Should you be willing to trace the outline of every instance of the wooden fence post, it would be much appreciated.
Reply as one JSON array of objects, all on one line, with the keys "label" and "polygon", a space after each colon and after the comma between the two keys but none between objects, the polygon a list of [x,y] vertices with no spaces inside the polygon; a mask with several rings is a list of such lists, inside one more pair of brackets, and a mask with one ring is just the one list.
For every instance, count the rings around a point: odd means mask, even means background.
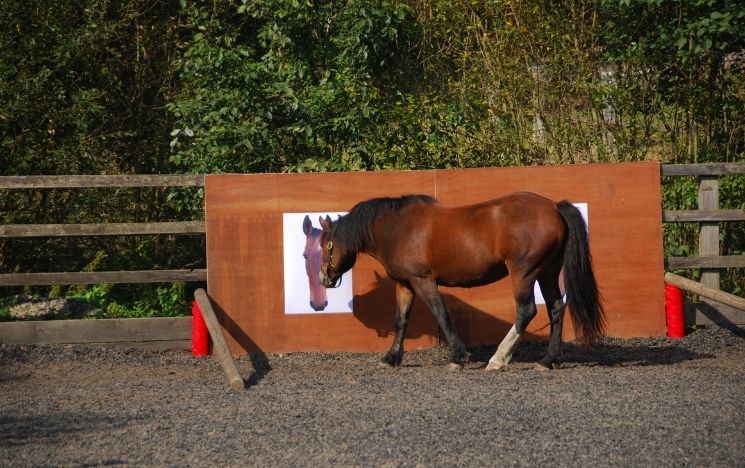
[{"label": "wooden fence post", "polygon": [[[698,202],[698,210],[719,210],[719,179],[718,175],[705,175],[699,177]],[[699,231],[699,256],[704,257],[715,257],[719,255],[719,225],[718,221],[710,222],[701,221]],[[707,287],[720,290],[720,275],[719,270],[713,269],[702,269],[700,282]]]}]

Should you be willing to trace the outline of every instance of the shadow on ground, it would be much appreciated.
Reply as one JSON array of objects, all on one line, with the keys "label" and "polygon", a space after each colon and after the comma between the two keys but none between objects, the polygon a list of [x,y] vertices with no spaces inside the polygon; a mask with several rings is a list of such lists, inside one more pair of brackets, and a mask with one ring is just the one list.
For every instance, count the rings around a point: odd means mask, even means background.
[{"label": "shadow on ground", "polygon": [[[697,353],[675,345],[638,345],[628,344],[620,345],[604,343],[590,347],[572,343],[564,343],[562,350],[562,363],[569,364],[580,364],[590,366],[630,366],[673,365],[690,360],[707,359],[715,357],[711,354]],[[536,362],[545,355],[547,343],[530,341],[520,343],[513,358],[513,362]],[[486,364],[496,350],[496,346],[481,345],[471,350],[473,361]]]}]

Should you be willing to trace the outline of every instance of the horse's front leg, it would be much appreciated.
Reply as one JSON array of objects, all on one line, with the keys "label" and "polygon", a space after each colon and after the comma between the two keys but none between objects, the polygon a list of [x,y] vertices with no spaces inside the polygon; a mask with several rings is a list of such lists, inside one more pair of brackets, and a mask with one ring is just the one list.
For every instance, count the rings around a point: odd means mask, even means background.
[{"label": "horse's front leg", "polygon": [[464,363],[470,361],[470,354],[468,353],[464,344],[456,332],[453,320],[443,301],[438,289],[436,282],[430,278],[415,278],[411,283],[415,291],[428,307],[436,319],[450,346],[451,352],[451,361],[448,366],[450,369],[461,369]]},{"label": "horse's front leg", "polygon": [[400,283],[396,283],[396,304],[395,333],[393,342],[391,348],[383,357],[381,361],[384,365],[391,366],[396,366],[401,364],[403,353],[403,341],[407,325],[410,317],[412,304],[414,296],[413,290],[407,285]]}]

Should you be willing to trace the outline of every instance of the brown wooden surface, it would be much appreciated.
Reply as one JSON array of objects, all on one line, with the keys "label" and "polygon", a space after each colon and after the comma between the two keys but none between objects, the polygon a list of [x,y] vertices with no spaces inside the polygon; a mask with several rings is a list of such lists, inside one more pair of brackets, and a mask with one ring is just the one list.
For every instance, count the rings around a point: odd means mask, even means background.
[{"label": "brown wooden surface", "polygon": [[700,222],[741,221],[745,220],[745,210],[739,209],[710,209],[706,210],[664,210],[663,222]]},{"label": "brown wooden surface", "polygon": [[0,237],[49,237],[72,236],[101,236],[124,235],[169,234],[202,234],[206,231],[204,221],[186,221],[184,222],[123,223],[89,224],[20,224],[0,225]]},{"label": "brown wooden surface", "polygon": [[168,174],[134,174],[130,175],[63,175],[55,176],[49,175],[27,176],[0,176],[0,189],[30,189],[53,188],[113,187],[137,187],[154,186],[158,187],[173,186],[204,186],[204,175],[198,174],[184,174],[180,175]]},{"label": "brown wooden surface", "polygon": [[708,163],[686,164],[663,164],[661,172],[663,176],[681,176],[706,175],[745,174],[745,162],[734,162],[730,163]]},{"label": "brown wooden surface", "polygon": [[[284,315],[282,231],[282,213],[347,211],[357,202],[374,197],[421,193],[437,196],[442,203],[453,206],[474,203],[526,189],[554,199],[589,203],[591,245],[598,281],[605,299],[610,336],[661,336],[665,334],[660,173],[659,163],[642,163],[390,172],[238,175],[212,175],[205,178],[207,238],[208,288],[215,310],[224,326],[231,350],[237,354],[258,350],[269,351],[325,350],[382,351],[391,346],[394,300],[392,284],[377,261],[361,255],[354,269],[354,314]],[[514,321],[514,306],[509,279],[492,285],[471,289],[443,288],[444,297],[456,320],[459,331],[469,345],[499,342]],[[416,300],[405,348],[437,344],[437,328],[428,311]],[[544,306],[529,329],[530,336],[546,337],[548,332]],[[571,325],[567,324],[565,337],[572,339]]]},{"label": "brown wooden surface", "polygon": [[690,268],[745,268],[745,255],[732,255],[730,256],[690,257],[667,257],[665,261],[665,265],[667,269]]},{"label": "brown wooden surface", "polygon": [[[393,285],[386,278],[384,270],[370,258],[361,256],[354,271],[355,314],[284,315],[282,230],[282,214],[286,212],[324,212],[347,211],[357,202],[373,197],[420,193],[434,194],[434,171],[395,173],[387,172],[353,173],[273,174],[208,176],[205,181],[208,264],[208,290],[213,306],[225,329],[228,342],[234,354],[257,350],[270,351],[320,350],[380,351],[389,345],[393,301]],[[414,317],[410,326],[408,348],[437,344],[437,327],[423,312],[421,303],[415,303]]]},{"label": "brown wooden surface", "polygon": [[77,272],[31,273],[20,273],[0,274],[0,286],[62,285],[69,284],[91,284],[106,283],[110,284],[131,283],[150,283],[179,281],[192,282],[201,282],[207,279],[206,269],[191,269],[189,270],[159,270],[125,271]]},{"label": "brown wooden surface", "polygon": [[179,349],[191,349],[191,317],[171,318],[113,319],[101,320],[67,320],[12,322],[0,322],[0,343],[11,344],[85,344],[125,346],[156,350]]},{"label": "brown wooden surface", "polygon": [[[698,208],[702,210],[717,210],[719,207],[719,181],[718,176],[714,175],[699,176],[698,201]],[[719,234],[719,223],[715,221],[699,222],[699,255],[704,257],[709,256],[716,256],[720,255]],[[720,272],[716,269],[701,269],[700,281],[704,285],[717,290],[720,288]],[[702,301],[706,302],[707,298]]]}]

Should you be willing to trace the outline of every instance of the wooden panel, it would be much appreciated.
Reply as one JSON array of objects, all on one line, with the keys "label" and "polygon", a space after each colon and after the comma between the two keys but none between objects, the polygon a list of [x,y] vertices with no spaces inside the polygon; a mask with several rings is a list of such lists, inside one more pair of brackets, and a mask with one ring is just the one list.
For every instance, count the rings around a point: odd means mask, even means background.
[{"label": "wooden panel", "polygon": [[32,176],[6,176],[0,177],[0,189],[31,189],[52,188],[115,187],[133,187],[200,186],[204,186],[204,175],[195,174],[173,175],[159,175],[70,175],[50,176],[46,175]]},{"label": "wooden panel", "polygon": [[[394,300],[393,285],[375,259],[362,255],[354,269],[354,314],[285,315],[282,256],[282,213],[347,211],[357,202],[374,197],[424,193],[437,196],[443,203],[453,206],[477,202],[521,190],[533,191],[555,199],[589,203],[591,241],[598,279],[604,295],[611,336],[660,336],[665,334],[663,266],[659,164],[651,163],[393,172],[237,175],[206,176],[206,209],[209,292],[233,352],[319,350],[386,351],[392,338]],[[457,320],[458,330],[469,344],[499,342],[514,321],[514,304],[508,279],[492,285],[474,289],[442,288],[445,299]],[[438,342],[436,326],[428,311],[417,301],[405,347],[429,346]],[[543,310],[528,330],[534,338],[548,335],[548,321]]]},{"label": "wooden panel", "polygon": [[0,286],[62,285],[67,284],[96,284],[103,283],[112,284],[135,283],[153,283],[178,281],[191,282],[201,282],[207,279],[206,269],[195,269],[193,270],[156,270],[134,271],[76,272],[34,273],[22,273],[0,274]]},{"label": "wooden panel", "polygon": [[745,163],[739,162],[731,163],[675,164],[668,164],[662,165],[662,176],[681,176],[706,175],[745,174]]},{"label": "wooden panel", "polygon": [[[299,174],[216,175],[206,177],[206,204],[208,267],[208,291],[225,331],[231,350],[237,354],[258,350],[267,351],[319,350],[324,351],[379,351],[387,348],[392,330],[394,307],[393,284],[385,279],[385,271],[373,260],[361,255],[354,270],[354,314],[284,315],[284,299],[282,234],[282,214],[292,212],[323,212],[346,211],[359,201],[378,196],[395,196],[410,193],[428,193],[434,195],[434,172],[430,171],[402,172]],[[437,328],[420,304],[416,304],[408,334],[407,347],[430,346],[437,343]]]},{"label": "wooden panel", "polygon": [[[118,319],[96,320],[64,320],[17,322],[8,322],[0,323],[0,342],[7,344],[107,344],[134,345],[162,349],[187,349],[191,342],[191,317],[168,318]],[[183,344],[188,344],[187,348]]]},{"label": "wooden panel", "polygon": [[[659,165],[654,162],[639,163],[575,165],[479,169],[437,172],[437,196],[444,203],[452,205],[469,204],[522,190],[534,192],[555,200],[567,199],[571,202],[588,202],[590,239],[595,270],[608,318],[608,335],[621,337],[640,336],[661,336],[665,334],[663,265]],[[470,304],[492,316],[497,324],[514,321],[514,302],[508,280],[497,284],[470,290],[461,293]],[[538,315],[527,330],[535,336],[546,337],[549,331],[545,307],[540,306]],[[489,324],[477,320],[467,326],[471,329],[487,329]],[[574,337],[571,325],[567,320],[564,336],[568,339]]]},{"label": "wooden panel", "polygon": [[205,224],[201,221],[189,221],[185,222],[124,223],[90,224],[22,224],[0,225],[0,237],[16,238],[21,237],[34,237],[87,236],[132,235],[157,234],[201,234],[205,232]]}]

